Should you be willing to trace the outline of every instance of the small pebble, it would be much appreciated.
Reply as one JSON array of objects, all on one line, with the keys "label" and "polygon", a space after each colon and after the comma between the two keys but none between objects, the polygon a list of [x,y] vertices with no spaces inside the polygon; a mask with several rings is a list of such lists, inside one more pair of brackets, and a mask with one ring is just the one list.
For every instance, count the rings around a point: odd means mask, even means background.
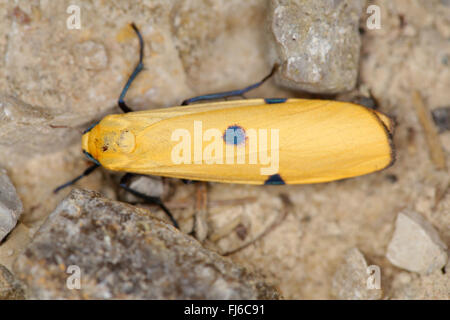
[{"label": "small pebble", "polygon": [[[381,299],[382,295],[382,291],[381,288],[370,288],[368,285],[368,281],[370,277],[375,277],[378,275],[372,275],[368,274],[368,265],[362,253],[356,248],[352,248],[346,253],[343,264],[339,265],[333,277],[332,284],[332,293],[337,299],[356,300],[374,300]],[[381,273],[378,278],[381,280]]]},{"label": "small pebble", "polygon": [[438,234],[431,224],[427,221],[419,214],[413,211],[400,212],[397,218],[394,234],[388,246],[386,257],[393,265],[406,270],[423,274],[429,274],[444,267],[447,262],[448,257],[446,252],[447,248],[446,244],[440,239]]},{"label": "small pebble", "polygon": [[[139,192],[148,196],[155,197],[163,197],[164,193],[164,187],[163,178],[156,176],[149,176],[139,175],[137,176],[133,176],[128,183],[128,187]],[[128,192],[125,192],[125,196],[124,200],[131,203],[138,202],[143,202],[142,199],[135,196]]]},{"label": "small pebble", "polygon": [[431,111],[433,120],[436,126],[437,126],[440,133],[450,130],[450,106],[448,107],[443,107],[437,108]]},{"label": "small pebble", "polygon": [[334,93],[351,90],[356,85],[361,41],[359,31],[359,21],[363,8],[363,1],[353,0],[330,1],[326,0],[304,1],[290,1],[272,0],[269,15],[271,40],[274,41],[276,56],[272,59],[281,65],[280,71],[276,77],[276,81],[283,86],[293,89],[317,93]]}]

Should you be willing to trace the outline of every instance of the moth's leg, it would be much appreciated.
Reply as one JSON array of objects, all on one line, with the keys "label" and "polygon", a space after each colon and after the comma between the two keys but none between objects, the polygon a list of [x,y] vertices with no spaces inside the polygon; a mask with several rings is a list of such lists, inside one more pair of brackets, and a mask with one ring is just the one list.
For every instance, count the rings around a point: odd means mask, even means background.
[{"label": "moth's leg", "polygon": [[165,206],[160,197],[155,197],[149,196],[131,188],[128,185],[129,180],[130,180],[133,175],[134,174],[128,173],[121,178],[120,183],[120,187],[121,187],[126,191],[132,194],[137,197],[142,199],[148,203],[158,205],[166,214],[176,228],[179,229],[179,227],[178,223],[173,216],[169,209]]},{"label": "moth's leg", "polygon": [[183,101],[181,105],[188,105],[194,102],[201,101],[210,100],[221,99],[234,96],[242,96],[246,93],[260,86],[271,77],[272,77],[278,68],[278,65],[274,65],[270,74],[265,77],[260,81],[245,88],[238,90],[228,91],[220,93],[218,93],[203,95],[191,98]]},{"label": "moth's leg", "polygon": [[140,50],[139,61],[124,87],[120,95],[118,102],[118,104],[121,110],[125,113],[132,112],[133,110],[129,108],[126,104],[124,100],[126,94],[130,86],[133,81],[137,76],[139,72],[143,70],[143,56],[144,44],[142,36],[134,23],[131,24],[131,25],[137,35],[139,40]]},{"label": "moth's leg", "polygon": [[86,169],[82,174],[71,180],[55,188],[53,192],[56,193],[65,188],[74,184],[82,178],[89,175],[91,173],[101,165],[95,164]]}]

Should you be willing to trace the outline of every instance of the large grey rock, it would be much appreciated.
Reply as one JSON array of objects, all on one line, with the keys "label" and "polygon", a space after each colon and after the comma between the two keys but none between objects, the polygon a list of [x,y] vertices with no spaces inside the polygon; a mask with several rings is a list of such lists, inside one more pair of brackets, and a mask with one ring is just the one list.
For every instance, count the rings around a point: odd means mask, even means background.
[{"label": "large grey rock", "polygon": [[419,214],[413,211],[407,211],[398,213],[394,234],[388,246],[386,255],[389,261],[396,266],[407,270],[423,274],[429,274],[436,270],[444,267],[448,260],[446,244],[440,239],[439,235],[432,225]]},{"label": "large grey rock", "polygon": [[[15,274],[27,285],[30,298],[43,299],[65,298],[74,299],[272,299],[280,298],[278,292],[259,277],[250,273],[245,269],[218,255],[203,248],[197,241],[151,215],[148,211],[119,202],[107,200],[95,192],[75,189],[50,215],[31,243],[17,260],[14,266]],[[80,287],[76,290],[76,279],[80,279]]]},{"label": "large grey rock", "polygon": [[20,199],[17,194],[14,186],[7,175],[5,170],[0,169],[0,243],[16,225],[19,218],[23,210],[22,203]]},{"label": "large grey rock", "polygon": [[355,86],[357,78],[360,48],[361,42],[358,29],[360,16],[366,1],[360,0],[318,0],[314,1],[304,0],[271,0],[271,6],[269,14],[271,32],[275,41],[276,57],[272,59],[281,63],[281,74],[276,78],[278,83],[290,88],[317,93],[333,93],[350,90]]},{"label": "large grey rock", "polygon": [[356,248],[351,248],[346,254],[343,262],[337,269],[333,277],[332,284],[332,292],[335,297],[339,299],[354,300],[373,300],[380,299],[382,295],[381,287],[376,288],[376,283],[370,283],[371,286],[368,286],[368,280],[370,276],[376,277],[379,276],[381,280],[381,275],[373,275],[368,273],[368,265],[362,253]]}]

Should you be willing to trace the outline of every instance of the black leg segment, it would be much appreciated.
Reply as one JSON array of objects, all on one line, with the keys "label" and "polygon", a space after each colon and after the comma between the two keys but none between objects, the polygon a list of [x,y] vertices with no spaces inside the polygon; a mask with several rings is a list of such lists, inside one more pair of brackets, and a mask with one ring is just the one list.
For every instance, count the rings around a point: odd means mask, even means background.
[{"label": "black leg segment", "polygon": [[224,92],[220,93],[210,94],[194,97],[183,101],[181,105],[188,105],[194,102],[200,101],[211,100],[221,99],[233,96],[242,96],[246,93],[260,86],[271,77],[272,77],[278,68],[278,67],[277,63],[272,69],[272,70],[269,75],[265,77],[260,81],[243,89]]},{"label": "black leg segment", "polygon": [[55,188],[53,192],[56,193],[65,188],[76,183],[77,181],[86,176],[87,176],[100,166],[99,164],[94,164],[86,169],[82,174],[70,181],[69,181],[66,183]]},{"label": "black leg segment", "polygon": [[140,52],[139,61],[133,72],[129,78],[122,91],[119,98],[118,103],[119,106],[121,110],[125,113],[131,112],[134,111],[130,109],[126,104],[124,100],[126,94],[130,86],[133,81],[137,76],[139,72],[143,70],[143,56],[144,44],[142,36],[134,23],[130,24],[138,36],[140,48]]},{"label": "black leg segment", "polygon": [[133,189],[128,186],[128,183],[133,174],[129,173],[127,173],[121,178],[120,183],[120,187],[121,187],[126,191],[142,199],[148,203],[158,205],[166,214],[176,228],[179,229],[179,227],[178,223],[175,219],[170,211],[163,203],[160,197],[154,197],[146,195],[138,191]]}]

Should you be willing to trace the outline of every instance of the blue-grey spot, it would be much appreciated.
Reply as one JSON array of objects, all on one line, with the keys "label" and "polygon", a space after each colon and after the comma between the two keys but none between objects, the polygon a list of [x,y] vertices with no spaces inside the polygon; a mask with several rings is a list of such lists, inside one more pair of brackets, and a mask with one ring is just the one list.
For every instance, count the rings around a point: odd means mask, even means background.
[{"label": "blue-grey spot", "polygon": [[284,185],[285,183],[284,181],[279,174],[275,174],[273,175],[272,175],[266,180],[264,184],[267,185]]},{"label": "blue-grey spot", "polygon": [[283,103],[287,101],[287,99],[285,98],[267,98],[263,100],[268,104],[272,104]]},{"label": "blue-grey spot", "polygon": [[230,144],[238,145],[245,142],[246,137],[245,130],[241,127],[237,125],[232,125],[227,128],[223,136],[225,143]]}]

